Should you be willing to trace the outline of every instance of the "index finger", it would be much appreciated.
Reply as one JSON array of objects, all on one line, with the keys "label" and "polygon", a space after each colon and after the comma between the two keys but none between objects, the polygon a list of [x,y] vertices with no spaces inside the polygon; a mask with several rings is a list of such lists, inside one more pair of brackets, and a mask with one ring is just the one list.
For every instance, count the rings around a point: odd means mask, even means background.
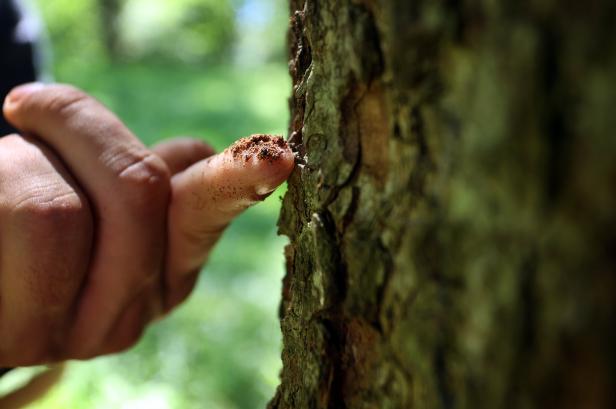
[{"label": "index finger", "polygon": [[279,185],[286,180],[294,167],[294,155],[285,141],[280,137],[260,134],[241,139],[223,152],[194,164],[183,172],[174,176],[172,182],[172,198],[169,210],[169,219],[166,282],[167,297],[166,308],[171,309],[187,297],[193,287],[200,267],[206,260],[209,253],[227,225],[246,208],[263,199]]}]

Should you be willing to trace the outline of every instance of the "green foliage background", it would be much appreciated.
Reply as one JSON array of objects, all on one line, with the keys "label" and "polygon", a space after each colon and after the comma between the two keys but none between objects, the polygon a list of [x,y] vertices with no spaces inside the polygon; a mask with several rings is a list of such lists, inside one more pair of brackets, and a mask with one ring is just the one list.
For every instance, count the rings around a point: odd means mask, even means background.
[{"label": "green foliage background", "polygon": [[[48,30],[53,57],[50,69],[56,81],[75,84],[103,101],[148,145],[176,134],[202,137],[220,150],[240,136],[263,132],[285,134],[288,118],[286,99],[290,89],[283,49],[286,27],[286,5],[284,0],[231,1],[215,0],[124,0],[117,24],[121,52],[118,58],[110,58],[103,45],[99,10],[100,0],[39,0],[38,5]],[[143,340],[131,352],[87,362],[71,363],[66,376],[57,388],[33,408],[261,408],[274,393],[280,367],[280,331],[276,315],[283,272],[282,238],[276,236],[275,227],[280,201],[278,191],[264,203],[249,210],[228,230],[202,274],[198,287],[187,303],[166,319],[151,326]]]}]

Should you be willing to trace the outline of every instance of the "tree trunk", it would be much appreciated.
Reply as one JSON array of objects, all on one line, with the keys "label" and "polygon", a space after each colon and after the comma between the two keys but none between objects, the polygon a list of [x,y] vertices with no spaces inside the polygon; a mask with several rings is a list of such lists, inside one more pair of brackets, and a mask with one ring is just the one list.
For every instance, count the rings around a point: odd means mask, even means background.
[{"label": "tree trunk", "polygon": [[291,0],[290,69],[293,81],[291,137],[300,164],[292,175],[284,202],[279,231],[290,237],[281,311],[284,342],[281,386],[269,407],[276,409],[329,408],[616,408],[616,118],[616,4],[613,0],[524,2],[397,0]]},{"label": "tree trunk", "polygon": [[119,36],[117,26],[117,21],[122,5],[122,0],[98,0],[98,3],[100,12],[101,26],[105,48],[107,52],[108,57],[113,61],[117,60],[120,56]]}]

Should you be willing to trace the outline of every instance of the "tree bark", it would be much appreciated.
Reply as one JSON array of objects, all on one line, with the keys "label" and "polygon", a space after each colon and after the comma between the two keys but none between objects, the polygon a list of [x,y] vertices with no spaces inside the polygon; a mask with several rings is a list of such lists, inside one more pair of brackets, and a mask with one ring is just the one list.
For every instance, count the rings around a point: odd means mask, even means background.
[{"label": "tree bark", "polygon": [[291,0],[290,69],[293,80],[291,138],[299,163],[290,180],[280,220],[280,231],[290,238],[281,309],[283,343],[281,383],[270,409],[338,408],[613,408],[616,404],[616,130],[616,3],[611,0],[504,2],[460,0]]}]

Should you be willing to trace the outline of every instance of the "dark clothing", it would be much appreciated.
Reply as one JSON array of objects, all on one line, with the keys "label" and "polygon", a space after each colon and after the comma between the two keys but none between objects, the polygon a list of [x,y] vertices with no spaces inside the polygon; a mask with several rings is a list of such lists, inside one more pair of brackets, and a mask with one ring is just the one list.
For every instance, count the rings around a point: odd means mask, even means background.
[{"label": "dark clothing", "polygon": [[[0,0],[0,102],[4,101],[5,97],[13,87],[25,83],[35,81],[37,76],[36,71],[34,53],[34,44],[30,42],[20,42],[15,34],[18,24],[23,17],[18,7],[16,7],[14,0]],[[0,117],[0,136],[16,131],[5,121],[4,117]]]}]

